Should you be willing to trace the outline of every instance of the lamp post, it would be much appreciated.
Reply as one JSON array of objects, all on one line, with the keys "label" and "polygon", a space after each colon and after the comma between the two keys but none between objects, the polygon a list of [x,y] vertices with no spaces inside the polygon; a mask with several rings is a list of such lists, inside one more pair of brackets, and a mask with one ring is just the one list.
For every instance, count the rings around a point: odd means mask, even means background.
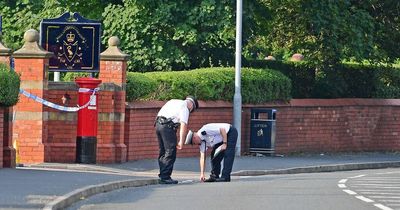
[{"label": "lamp post", "polygon": [[233,116],[234,126],[238,131],[238,138],[236,146],[236,156],[240,156],[241,152],[241,117],[242,107],[241,84],[241,65],[242,43],[242,0],[237,0],[236,23],[236,42],[235,65],[235,88],[233,110],[234,111]]},{"label": "lamp post", "polygon": [[2,17],[0,14],[0,37],[1,39],[2,31]]}]

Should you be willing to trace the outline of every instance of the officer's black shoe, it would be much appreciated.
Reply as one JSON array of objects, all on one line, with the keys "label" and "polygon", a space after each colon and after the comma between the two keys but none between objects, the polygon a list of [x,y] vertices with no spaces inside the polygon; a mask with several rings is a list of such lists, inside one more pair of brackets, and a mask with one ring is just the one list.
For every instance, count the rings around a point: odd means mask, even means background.
[{"label": "officer's black shoe", "polygon": [[178,184],[178,181],[176,180],[174,180],[170,178],[168,179],[159,179],[159,184]]},{"label": "officer's black shoe", "polygon": [[214,174],[210,174],[210,177],[203,182],[215,182],[215,180],[220,176],[218,176]]},{"label": "officer's black shoe", "polygon": [[204,180],[204,182],[215,182],[217,178],[210,176],[209,178]]},{"label": "officer's black shoe", "polygon": [[220,177],[222,178],[217,178],[216,177],[215,182],[230,182],[230,177],[229,179],[227,178]]}]

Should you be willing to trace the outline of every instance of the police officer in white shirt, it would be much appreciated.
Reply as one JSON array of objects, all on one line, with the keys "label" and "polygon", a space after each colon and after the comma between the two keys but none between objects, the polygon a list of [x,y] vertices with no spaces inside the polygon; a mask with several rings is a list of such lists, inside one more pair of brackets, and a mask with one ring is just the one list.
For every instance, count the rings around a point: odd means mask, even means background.
[{"label": "police officer in white shirt", "polygon": [[[179,182],[171,178],[173,167],[176,157],[177,149],[182,149],[184,142],[185,136],[187,132],[187,126],[189,118],[189,114],[199,107],[198,101],[195,97],[191,96],[187,96],[185,100],[181,100],[175,99],[169,100],[160,110],[157,115],[155,124],[156,130],[159,146],[159,154],[158,161],[160,170],[159,175],[159,184],[176,184]],[[180,126],[179,141],[177,146],[177,139],[176,132]]]},{"label": "police officer in white shirt", "polygon": [[[206,182],[230,182],[231,177],[230,177],[234,160],[235,154],[235,150],[238,134],[237,129],[230,124],[226,123],[211,123],[203,126],[196,132],[189,131],[185,140],[185,144],[191,144],[200,145],[200,180]],[[207,180],[205,177],[205,154],[208,147],[212,148],[211,155],[211,168],[212,168],[210,177]],[[224,160],[223,164],[223,168],[221,177],[219,177],[221,170],[221,161]]]}]

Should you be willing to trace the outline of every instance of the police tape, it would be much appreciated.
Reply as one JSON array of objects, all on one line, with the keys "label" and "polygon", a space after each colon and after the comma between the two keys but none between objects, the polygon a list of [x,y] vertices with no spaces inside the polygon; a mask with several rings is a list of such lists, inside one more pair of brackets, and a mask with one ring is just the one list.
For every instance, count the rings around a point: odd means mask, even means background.
[{"label": "police tape", "polygon": [[20,94],[21,94],[36,101],[37,102],[49,107],[62,111],[71,112],[75,112],[85,108],[92,104],[92,105],[97,103],[94,102],[96,101],[96,97],[95,93],[99,91],[99,88],[92,89],[84,88],[79,88],[78,92],[82,93],[83,92],[92,92],[92,93],[88,102],[82,106],[77,105],[77,107],[67,107],[59,105],[56,104],[45,100],[22,89],[19,90]]}]

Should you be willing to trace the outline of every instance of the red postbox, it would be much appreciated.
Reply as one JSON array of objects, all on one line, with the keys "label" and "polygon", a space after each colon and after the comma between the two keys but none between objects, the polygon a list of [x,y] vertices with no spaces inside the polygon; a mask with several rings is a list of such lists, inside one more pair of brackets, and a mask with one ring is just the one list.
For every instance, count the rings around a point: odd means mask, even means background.
[{"label": "red postbox", "polygon": [[101,80],[93,78],[77,78],[75,81],[79,87],[78,94],[78,103],[81,108],[78,112],[77,140],[76,143],[76,163],[96,163],[97,132],[98,118],[97,94],[98,86],[101,82]]}]

